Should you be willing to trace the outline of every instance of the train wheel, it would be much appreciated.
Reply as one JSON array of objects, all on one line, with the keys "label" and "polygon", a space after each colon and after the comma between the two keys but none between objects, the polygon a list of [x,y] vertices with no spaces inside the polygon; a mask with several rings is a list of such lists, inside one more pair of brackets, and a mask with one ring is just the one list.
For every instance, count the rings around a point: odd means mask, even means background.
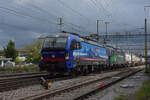
[{"label": "train wheel", "polygon": [[102,65],[101,69],[102,67],[102,71],[104,71],[104,65]]},{"label": "train wheel", "polygon": [[86,76],[89,72],[87,64],[84,68],[84,73]]},{"label": "train wheel", "polygon": [[101,65],[98,65],[98,71],[101,71]]},{"label": "train wheel", "polygon": [[90,74],[92,71],[92,69],[90,65],[88,65],[88,70]]},{"label": "train wheel", "polygon": [[77,73],[75,69],[72,69],[69,74],[71,74],[69,75],[74,77],[77,76]]},{"label": "train wheel", "polygon": [[80,66],[81,75],[84,75],[85,71],[83,67],[84,66]]}]

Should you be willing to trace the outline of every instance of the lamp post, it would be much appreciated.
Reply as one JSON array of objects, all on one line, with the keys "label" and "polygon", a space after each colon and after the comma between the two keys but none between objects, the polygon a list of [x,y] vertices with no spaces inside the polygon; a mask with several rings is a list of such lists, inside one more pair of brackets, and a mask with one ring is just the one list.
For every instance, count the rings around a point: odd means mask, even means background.
[{"label": "lamp post", "polygon": [[59,23],[57,25],[61,26],[60,27],[60,34],[63,30],[62,29],[63,22],[62,24],[62,17],[59,17],[58,19]]},{"label": "lamp post", "polygon": [[104,20],[97,20],[97,41],[99,41],[99,22]]},{"label": "lamp post", "polygon": [[105,33],[106,35],[104,39],[104,44],[106,44],[107,39],[107,35],[108,31],[107,33],[108,27],[107,25],[111,23],[109,22],[105,22],[106,28],[106,32]]}]

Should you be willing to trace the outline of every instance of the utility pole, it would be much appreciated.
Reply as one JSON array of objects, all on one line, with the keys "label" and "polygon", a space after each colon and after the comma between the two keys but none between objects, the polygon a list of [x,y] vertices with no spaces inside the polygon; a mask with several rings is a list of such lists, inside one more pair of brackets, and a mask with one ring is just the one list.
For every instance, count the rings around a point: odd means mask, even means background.
[{"label": "utility pole", "polygon": [[131,67],[133,67],[133,55],[131,51]]},{"label": "utility pole", "polygon": [[97,20],[97,41],[99,41],[99,20]]},{"label": "utility pole", "polygon": [[97,29],[96,27],[97,31],[97,41],[99,41],[99,22],[104,20],[98,20],[96,21],[97,25]]},{"label": "utility pole", "polygon": [[108,26],[107,25],[111,23],[109,22],[105,22],[106,28],[106,30],[105,35],[106,35],[104,39],[104,44],[106,44],[107,36],[108,32],[107,34]]},{"label": "utility pole", "polygon": [[148,66],[147,63],[148,65],[147,60],[148,60],[147,57],[147,18],[145,18],[145,27],[144,25],[145,29],[145,71],[147,74],[148,70]]},{"label": "utility pole", "polygon": [[145,16],[144,26],[145,34],[145,73],[148,73],[148,68],[149,70],[148,65],[148,60],[147,47],[147,19],[146,8],[149,7],[150,7],[150,6],[144,6]]},{"label": "utility pole", "polygon": [[58,19],[58,24],[56,24],[60,26],[60,34],[63,30],[62,29],[63,22],[62,24],[62,18],[60,16]]}]

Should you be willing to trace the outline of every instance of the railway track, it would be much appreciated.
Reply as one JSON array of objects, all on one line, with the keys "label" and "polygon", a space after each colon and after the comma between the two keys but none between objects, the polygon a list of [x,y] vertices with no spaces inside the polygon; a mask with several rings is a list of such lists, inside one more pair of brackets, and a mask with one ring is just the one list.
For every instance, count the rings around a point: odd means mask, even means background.
[{"label": "railway track", "polygon": [[8,91],[16,89],[23,87],[29,86],[37,84],[40,84],[40,78],[43,77],[47,79],[48,79],[48,81],[52,82],[64,80],[68,79],[73,78],[72,76],[64,75],[49,76],[49,74],[47,73],[31,73],[27,74],[20,74],[22,75],[18,74],[14,75],[9,75],[9,77],[2,76],[4,77],[2,78],[0,78],[0,92]]},{"label": "railway track", "polygon": [[[42,99],[46,100],[48,97],[48,100],[51,99],[57,100],[59,98],[61,100],[65,99],[64,100],[68,99],[69,98],[65,96],[68,96],[70,93],[71,97],[69,97],[73,100],[81,100],[88,97],[90,95],[106,88],[113,85],[114,84],[132,75],[142,70],[142,68],[138,69],[135,68],[131,69],[120,71],[118,73],[105,76],[101,77],[91,80],[87,81],[89,80],[80,83],[69,86],[66,86],[61,88],[57,88],[53,90],[47,90],[39,94],[37,94],[26,97],[18,98],[21,100],[44,100]],[[90,91],[85,90],[85,88],[90,88],[90,87],[92,88],[88,90]],[[118,78],[113,78],[115,77],[120,77]],[[92,87],[95,86],[94,88]],[[79,90],[81,91],[78,91]]]},{"label": "railway track", "polygon": [[[46,74],[45,72],[27,72],[28,73],[0,74],[0,80],[2,78],[18,77],[19,76],[20,77],[20,76],[25,76],[25,75],[38,75],[38,74]],[[48,74],[48,73],[47,74]]]},{"label": "railway track", "polygon": [[[68,75],[60,76],[61,75],[55,76],[49,76],[49,74],[48,73],[44,73],[38,72],[36,73],[22,73],[14,74],[0,75],[0,92],[1,92],[17,89],[23,87],[29,86],[31,85],[40,84],[40,77],[42,77],[42,76],[48,79],[49,79],[50,82],[52,82],[64,80],[76,77],[74,76],[66,76]],[[108,72],[112,72],[110,71],[103,71],[102,73]],[[122,70],[121,68],[120,70]]]},{"label": "railway track", "polygon": [[0,78],[0,92],[2,92],[12,90],[17,89],[21,87],[32,85],[40,83],[39,82],[39,80],[41,76],[45,77],[48,76],[48,73],[32,73],[28,74],[20,74],[22,75],[18,74],[14,75],[9,75],[9,77],[4,77],[3,75],[3,78]]},{"label": "railway track", "polygon": [[113,77],[109,80],[107,79],[103,81],[105,82],[100,83],[98,87],[94,89],[82,94],[77,96],[78,97],[73,98],[73,100],[84,100],[90,97],[91,96],[92,96],[101,91],[102,91],[107,88],[110,87],[115,84],[121,81],[126,78],[127,78],[132,75],[133,75],[138,72],[143,71],[141,69],[139,70],[135,70],[137,71],[130,72],[126,74],[126,72],[123,76],[122,74],[120,75],[116,75],[118,76],[113,78]]}]

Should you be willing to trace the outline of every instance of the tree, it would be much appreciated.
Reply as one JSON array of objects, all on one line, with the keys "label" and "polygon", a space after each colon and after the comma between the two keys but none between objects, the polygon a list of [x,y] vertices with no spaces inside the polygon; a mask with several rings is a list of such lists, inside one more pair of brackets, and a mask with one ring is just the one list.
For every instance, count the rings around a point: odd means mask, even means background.
[{"label": "tree", "polygon": [[27,55],[26,56],[27,60],[25,60],[29,63],[30,62],[34,63],[38,63],[39,62],[41,57],[40,54],[40,50],[42,42],[41,40],[38,40],[34,42],[30,45],[25,46],[25,50],[27,50]]},{"label": "tree", "polygon": [[13,61],[15,61],[15,58],[18,56],[18,52],[15,47],[15,42],[14,42],[11,40],[10,40],[6,48],[4,48],[4,54],[6,58],[12,58]]},{"label": "tree", "polygon": [[4,56],[4,51],[2,50],[0,50],[0,56]]}]

